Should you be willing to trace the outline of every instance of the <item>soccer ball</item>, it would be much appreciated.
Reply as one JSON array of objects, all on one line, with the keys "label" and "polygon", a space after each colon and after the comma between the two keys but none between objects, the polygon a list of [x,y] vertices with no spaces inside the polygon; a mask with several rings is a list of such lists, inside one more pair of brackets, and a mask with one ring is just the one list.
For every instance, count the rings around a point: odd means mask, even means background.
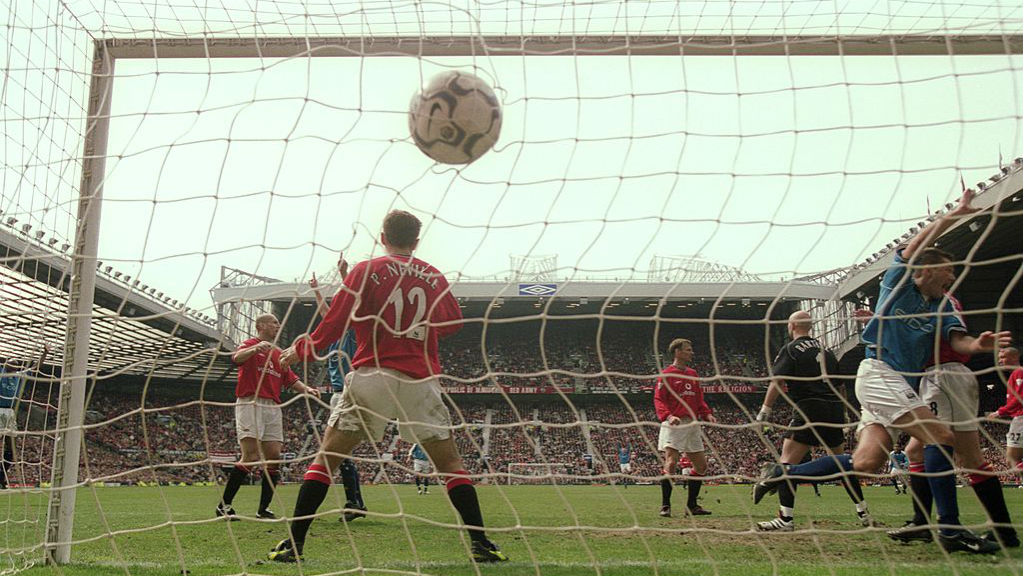
[{"label": "soccer ball", "polygon": [[482,79],[466,72],[448,71],[434,76],[420,93],[414,95],[410,104],[409,123],[411,135],[416,145],[429,157],[439,162],[449,164],[466,164],[476,160],[492,148],[499,136],[502,120],[502,113],[499,101],[490,86]]}]

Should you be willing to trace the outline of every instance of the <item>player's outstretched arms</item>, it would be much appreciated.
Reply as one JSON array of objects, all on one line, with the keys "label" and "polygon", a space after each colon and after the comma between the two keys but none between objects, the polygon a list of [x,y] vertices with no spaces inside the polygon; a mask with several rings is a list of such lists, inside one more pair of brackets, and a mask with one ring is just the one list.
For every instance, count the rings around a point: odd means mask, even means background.
[{"label": "player's outstretched arms", "polygon": [[997,332],[987,331],[980,334],[976,337],[958,331],[952,333],[950,337],[950,345],[957,353],[971,355],[991,352],[999,348],[1010,346],[1012,343],[1012,335],[1010,331],[1005,331]]},{"label": "player's outstretched arms", "polygon": [[962,194],[957,206],[939,218],[931,222],[915,236],[911,240],[903,250],[902,255],[905,260],[910,260],[918,251],[928,247],[958,221],[980,210],[971,205],[974,195],[974,191],[966,188]]}]

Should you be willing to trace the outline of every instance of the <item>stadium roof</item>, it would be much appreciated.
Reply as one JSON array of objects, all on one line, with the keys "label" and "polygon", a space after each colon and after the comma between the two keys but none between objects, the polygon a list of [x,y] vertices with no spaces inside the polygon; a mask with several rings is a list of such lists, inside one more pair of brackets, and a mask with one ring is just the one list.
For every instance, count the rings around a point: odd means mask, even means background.
[{"label": "stadium roof", "polygon": [[[202,380],[210,370],[217,377],[234,368],[225,355],[217,356],[213,353],[220,347],[221,338],[212,321],[184,308],[175,307],[142,291],[142,287],[130,278],[102,273],[97,275],[90,348],[90,371],[98,371],[101,377],[122,374],[163,378]],[[51,352],[49,364],[63,366],[63,344],[67,333],[69,257],[28,235],[0,225],[0,327],[3,336],[0,340],[0,356],[26,359],[36,357],[44,342],[49,345]]]},{"label": "stadium roof", "polygon": [[[994,307],[1002,298],[1007,306],[1020,315],[1020,281],[1022,233],[1022,165],[1019,159],[1013,167],[993,176],[985,189],[977,194],[973,205],[981,210],[974,217],[959,221],[936,242],[937,246],[953,254],[956,259],[970,265],[968,272],[954,289],[964,302],[966,308]],[[863,300],[858,294],[869,295],[877,293],[880,276],[892,262],[897,247],[908,240],[918,229],[913,228],[901,238],[895,239],[866,263],[847,274],[837,289],[840,298]],[[969,306],[966,299],[976,302],[980,306]]]},{"label": "stadium roof", "polygon": [[[712,299],[734,300],[819,299],[831,297],[835,288],[812,282],[790,281],[777,282],[691,283],[625,281],[606,281],[602,282],[569,280],[545,282],[461,282],[452,282],[452,292],[460,301],[469,302],[481,301],[488,302],[497,299],[508,301],[535,301],[549,298],[578,300],[583,298],[621,303],[625,300],[649,302],[681,302]],[[216,288],[211,291],[216,304],[244,300],[314,301],[312,292],[306,283],[284,283],[254,286],[235,286]],[[333,295],[339,286],[333,285],[323,287],[326,296]]]}]

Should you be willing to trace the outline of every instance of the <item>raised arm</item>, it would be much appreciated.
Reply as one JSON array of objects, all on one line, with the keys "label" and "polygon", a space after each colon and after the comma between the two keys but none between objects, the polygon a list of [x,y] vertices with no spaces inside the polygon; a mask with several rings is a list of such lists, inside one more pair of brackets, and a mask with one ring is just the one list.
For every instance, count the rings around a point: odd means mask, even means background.
[{"label": "raised arm", "polygon": [[326,316],[329,308],[327,303],[319,288],[319,284],[314,271],[308,285],[313,291],[317,304],[317,312],[322,317]]},{"label": "raised arm", "polygon": [[345,282],[333,299],[324,318],[311,335],[303,335],[297,338],[293,345],[282,352],[280,362],[283,369],[298,361],[311,359],[315,357],[315,350],[325,349],[331,343],[340,339],[348,327],[350,313],[359,306],[361,292],[367,279],[365,275],[366,271],[365,263],[360,263],[353,269],[353,273],[347,276]]},{"label": "raised arm", "polygon": [[[329,307],[319,288],[319,284],[314,271],[308,285],[312,288],[317,304],[317,311],[321,317],[326,317]],[[347,277],[348,269],[348,263],[344,258],[343,253],[339,253],[339,258],[337,264],[337,268],[342,282]]]},{"label": "raised arm", "polygon": [[35,367],[35,374],[38,375],[39,374],[46,359],[48,355],[49,351],[48,345],[44,343]]},{"label": "raised arm", "polygon": [[980,210],[970,205],[974,195],[973,190],[965,189],[956,207],[937,219],[931,222],[911,239],[907,246],[902,251],[903,258],[908,261],[920,250],[928,247],[959,220]]}]

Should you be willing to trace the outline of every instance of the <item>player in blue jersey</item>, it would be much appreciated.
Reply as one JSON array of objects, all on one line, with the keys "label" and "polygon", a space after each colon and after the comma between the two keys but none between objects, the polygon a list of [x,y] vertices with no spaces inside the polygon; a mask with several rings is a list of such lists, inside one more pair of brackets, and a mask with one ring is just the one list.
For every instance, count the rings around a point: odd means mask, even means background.
[{"label": "player in blue jersey", "polygon": [[906,455],[898,446],[889,454],[887,474],[890,474],[893,486],[897,494],[907,494],[907,488],[906,475],[909,469],[909,463]]},{"label": "player in blue jersey", "polygon": [[627,487],[631,482],[630,476],[632,472],[631,460],[632,458],[632,444],[620,444],[617,451],[619,464],[620,468],[620,472],[623,476],[622,483],[623,487]]},{"label": "player in blue jersey", "polygon": [[432,468],[428,456],[419,444],[413,444],[408,454],[412,461],[415,481],[418,495],[424,495],[429,494],[429,476],[432,472]]},{"label": "player in blue jersey", "polygon": [[949,426],[938,420],[917,393],[915,386],[941,338],[945,338],[958,353],[971,355],[988,352],[1010,343],[1010,332],[985,332],[977,337],[970,336],[946,293],[955,280],[952,255],[929,246],[958,220],[978,211],[971,207],[973,192],[966,189],[957,206],[942,217],[930,223],[901,250],[897,249],[894,261],[882,278],[876,311],[865,327],[862,337],[867,344],[866,357],[859,365],[855,388],[862,412],[856,453],[824,457],[805,464],[786,468],[777,465],[762,476],[754,490],[755,503],[774,490],[788,477],[837,477],[851,473],[870,474],[882,467],[894,443],[893,434],[902,431],[926,444],[924,462],[939,517],[939,542],[946,550],[976,553],[993,553],[1001,549],[999,545],[978,537],[960,525],[952,457],[955,436]]},{"label": "player in blue jersey", "polygon": [[[327,370],[332,392],[330,403],[332,410],[341,400],[347,375],[352,371],[351,360],[356,354],[357,344],[354,330],[350,329],[345,332],[341,340],[333,342],[327,349]],[[344,458],[339,468],[346,497],[345,507],[341,520],[347,522],[364,517],[367,509],[361,495],[360,479],[357,467],[351,459]],[[318,304],[318,311],[322,316],[326,315],[329,307],[319,288],[315,273],[309,282]],[[347,274],[348,264],[341,253],[339,254],[338,273],[343,280]]]},{"label": "player in blue jersey", "polygon": [[8,359],[0,362],[0,437],[2,437],[2,461],[0,461],[0,489],[6,489],[9,481],[8,468],[15,460],[14,450],[15,450],[13,433],[17,427],[16,418],[16,410],[24,392],[26,376],[37,376],[49,352],[48,348],[45,343],[37,361],[34,371],[30,373],[22,362]]}]

